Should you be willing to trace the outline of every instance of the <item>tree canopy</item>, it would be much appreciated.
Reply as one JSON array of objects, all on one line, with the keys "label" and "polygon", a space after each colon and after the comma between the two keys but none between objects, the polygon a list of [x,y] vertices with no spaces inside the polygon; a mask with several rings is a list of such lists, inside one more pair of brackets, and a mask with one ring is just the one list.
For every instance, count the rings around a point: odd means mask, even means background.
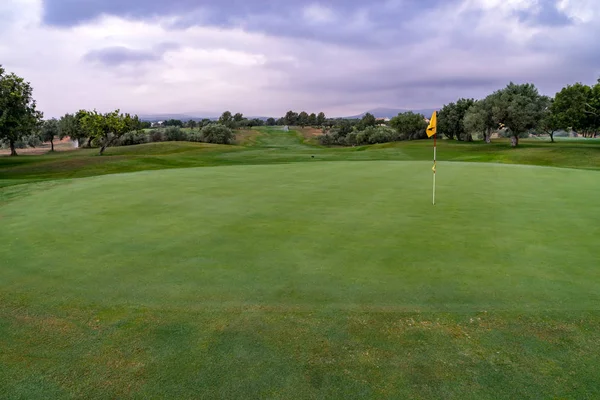
[{"label": "tree canopy", "polygon": [[41,136],[43,141],[51,143],[51,152],[55,151],[54,150],[54,139],[60,136],[60,125],[58,120],[54,118],[44,121],[42,125],[41,132]]},{"label": "tree canopy", "polygon": [[8,143],[12,156],[17,156],[15,143],[25,136],[39,129],[43,115],[36,107],[36,102],[32,96],[32,86],[22,78],[13,73],[7,74],[0,64],[0,140]]},{"label": "tree canopy", "polygon": [[401,138],[409,140],[426,138],[426,133],[427,123],[424,116],[421,114],[416,114],[412,112],[407,112],[403,113],[400,113],[390,120],[390,126],[398,132]]}]

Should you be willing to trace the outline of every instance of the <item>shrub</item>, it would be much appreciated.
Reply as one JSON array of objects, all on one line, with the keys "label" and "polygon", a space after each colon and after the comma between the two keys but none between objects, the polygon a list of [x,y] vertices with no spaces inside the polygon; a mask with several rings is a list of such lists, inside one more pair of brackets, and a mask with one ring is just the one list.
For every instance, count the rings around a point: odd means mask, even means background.
[{"label": "shrub", "polygon": [[359,134],[358,132],[351,132],[346,136],[345,141],[347,146],[354,146],[358,144],[358,142],[357,138]]},{"label": "shrub", "polygon": [[149,136],[143,132],[132,131],[127,133],[117,140],[113,145],[116,146],[127,146],[147,143],[151,140]]},{"label": "shrub", "polygon": [[166,142],[167,141],[187,141],[188,139],[188,134],[179,127],[177,126],[171,126],[166,129],[164,134]]},{"label": "shrub", "polygon": [[199,132],[194,132],[188,135],[188,140],[192,142],[202,142],[202,134]]},{"label": "shrub", "polygon": [[220,124],[210,124],[201,129],[201,141],[203,142],[217,144],[231,144],[235,140],[235,136],[232,131],[232,130],[225,126]]},{"label": "shrub", "polygon": [[150,133],[149,138],[150,142],[162,142],[166,140],[164,130],[160,129],[155,129],[157,130],[154,130]]}]

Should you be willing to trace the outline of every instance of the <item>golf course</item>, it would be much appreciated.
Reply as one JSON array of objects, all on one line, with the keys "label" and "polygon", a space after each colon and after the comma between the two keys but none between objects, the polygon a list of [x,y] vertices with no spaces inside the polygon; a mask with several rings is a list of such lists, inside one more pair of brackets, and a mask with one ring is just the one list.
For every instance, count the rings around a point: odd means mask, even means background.
[{"label": "golf course", "polygon": [[240,132],[235,145],[170,142],[108,148],[103,156],[90,149],[0,159],[0,399],[154,399],[324,399],[328,398],[467,399],[600,399],[600,140],[572,140],[553,143],[531,138],[512,149],[507,139],[495,139],[491,144],[439,140],[436,205],[432,206],[432,140],[423,140],[350,147],[323,147],[301,130],[260,127]]}]

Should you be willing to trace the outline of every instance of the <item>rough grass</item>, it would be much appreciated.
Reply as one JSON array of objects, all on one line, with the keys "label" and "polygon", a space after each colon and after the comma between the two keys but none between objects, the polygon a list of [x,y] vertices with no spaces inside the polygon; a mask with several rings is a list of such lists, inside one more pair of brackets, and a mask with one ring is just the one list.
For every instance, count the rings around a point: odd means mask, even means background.
[{"label": "rough grass", "polygon": [[[403,161],[428,160],[432,158],[432,141],[403,142],[348,148],[325,148],[316,145],[296,130],[287,133],[275,128],[260,128],[253,131],[239,131],[239,144],[235,146],[223,146],[186,142],[174,142],[156,143],[107,149],[105,156],[97,156],[97,150],[89,149],[39,156],[0,157],[0,187],[21,183],[25,181],[69,178],[148,170],[210,166],[272,164],[325,161],[361,161],[394,160]],[[538,165],[585,169],[600,169],[600,140],[572,142],[550,143],[534,139],[529,141],[523,140],[519,149],[511,149],[507,140],[496,140],[493,144],[478,143],[465,143],[443,140],[439,141],[439,159],[443,161],[493,162],[500,163]]]},{"label": "rough grass", "polygon": [[[432,153],[426,143],[407,143],[348,149],[324,149],[304,144],[297,134],[264,130],[245,148],[176,144],[149,155],[142,147],[111,149],[122,153],[99,157],[79,151],[74,155],[22,158],[1,171],[9,183],[47,177],[45,182],[4,187],[0,193],[0,398],[16,398],[428,398],[451,399],[592,398],[600,397],[600,273],[597,267],[597,197],[600,187],[597,171],[496,164],[439,162],[437,207],[430,206],[431,162],[413,161]],[[527,144],[515,151],[496,145],[442,143],[445,160],[474,157],[475,161],[518,162],[522,151],[549,163],[598,168],[596,146]],[[150,159],[161,170],[76,179],[57,179],[147,168]],[[202,165],[232,165],[228,167],[173,169],[176,165],[187,166]],[[589,152],[589,157],[576,160],[576,151]],[[40,168],[38,177],[28,169]]]}]

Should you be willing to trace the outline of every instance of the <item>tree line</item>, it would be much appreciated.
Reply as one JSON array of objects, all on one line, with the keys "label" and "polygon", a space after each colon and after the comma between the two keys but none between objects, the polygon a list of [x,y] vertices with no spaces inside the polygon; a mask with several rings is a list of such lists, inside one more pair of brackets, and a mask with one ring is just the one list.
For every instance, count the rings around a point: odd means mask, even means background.
[{"label": "tree line", "polygon": [[[98,146],[102,155],[108,146],[177,139],[228,144],[234,141],[233,130],[265,125],[310,126],[321,128],[324,132],[319,141],[324,145],[337,145],[350,146],[406,140],[427,139],[425,132],[428,121],[423,115],[410,112],[400,113],[389,121],[378,120],[369,112],[359,119],[327,118],[323,112],[313,113],[289,111],[280,119],[270,118],[264,120],[256,118],[247,118],[241,113],[224,112],[216,123],[208,119],[187,122],[171,119],[162,123],[162,128],[183,128],[198,129],[198,133],[187,134],[173,129],[154,132],[151,136],[146,130],[152,127],[151,122],[141,121],[136,115],[124,114],[117,110],[102,114],[95,111],[80,110],[72,114],[66,114],[59,119],[43,120],[43,114],[37,108],[30,83],[13,73],[7,73],[0,64],[0,144],[10,148],[12,156],[18,147],[38,145],[41,141],[50,142],[53,152],[55,139],[69,137],[89,147]],[[438,132],[450,140],[472,141],[475,135],[490,143],[492,133],[497,132],[504,136],[510,137],[512,146],[517,147],[520,138],[533,134],[547,134],[553,143],[556,132],[572,130],[586,137],[596,137],[600,128],[600,78],[595,85],[590,86],[579,83],[566,86],[553,97],[541,95],[535,85],[511,83],[480,100],[462,98],[443,106],[438,115]]]},{"label": "tree line", "polygon": [[[555,134],[560,131],[574,131],[586,137],[596,137],[600,129],[600,78],[595,85],[590,86],[579,83],[566,86],[552,98],[540,94],[535,85],[510,83],[504,88],[496,91],[480,100],[462,98],[454,102],[444,105],[438,113],[438,133],[450,140],[471,141],[476,135],[489,144],[493,133],[510,138],[512,147],[518,146],[519,139],[531,135],[548,135],[553,143]],[[325,145],[341,145],[348,146],[381,143],[404,140],[427,139],[425,132],[428,121],[423,115],[408,112],[399,114],[388,122],[379,121],[368,113],[360,120],[339,120],[331,127],[324,127],[324,135],[320,137],[320,142]]]},{"label": "tree line", "polygon": [[574,131],[586,137],[596,137],[600,129],[600,78],[595,85],[591,86],[578,83],[564,87],[553,98],[541,95],[533,84],[518,84],[512,83],[480,100],[462,99],[446,105],[440,110],[438,118],[438,131],[449,139],[472,141],[474,134],[481,136],[486,142],[490,142],[492,132],[499,132],[510,137],[512,146],[517,147],[520,138],[533,134],[547,134],[554,143],[554,135],[559,131]]},{"label": "tree line", "polygon": [[[332,121],[327,119],[324,112],[307,114],[306,110],[298,113],[290,110],[282,117],[277,119],[270,117],[265,119],[244,117],[243,113],[236,113],[234,114],[230,111],[223,112],[217,121],[220,124],[226,126],[231,129],[241,129],[250,128],[258,126],[299,126],[303,127],[310,126],[325,126]],[[188,128],[192,129],[201,128],[213,122],[209,119],[202,119],[201,121],[191,120],[185,122],[181,120],[172,119],[159,123],[161,127],[175,126],[183,128]]]}]

